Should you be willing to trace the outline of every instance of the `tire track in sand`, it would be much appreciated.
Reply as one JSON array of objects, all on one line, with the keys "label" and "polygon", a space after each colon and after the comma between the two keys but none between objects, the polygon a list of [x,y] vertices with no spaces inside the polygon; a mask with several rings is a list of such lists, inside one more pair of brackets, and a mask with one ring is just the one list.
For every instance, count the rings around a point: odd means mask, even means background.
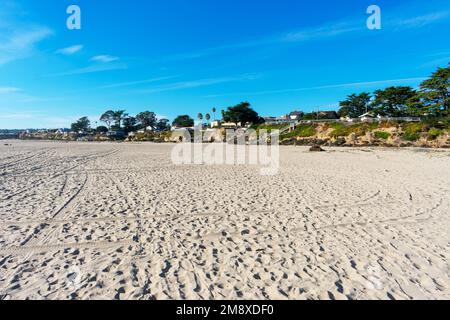
[{"label": "tire track in sand", "polygon": [[114,154],[118,152],[118,148],[109,152],[103,153],[97,156],[96,154],[82,158],[79,163],[71,167],[57,172],[52,175],[47,179],[39,179],[32,182],[32,186],[24,188],[17,192],[8,195],[0,200],[2,201],[6,201],[16,196],[19,196],[25,193],[59,177],[66,174],[72,170],[77,168],[83,165],[86,165],[89,161],[94,160],[100,159]]},{"label": "tire track in sand", "polygon": [[[21,263],[25,261],[30,255],[37,251],[41,250],[47,251],[56,245],[46,245],[58,228],[53,229],[50,233],[45,236],[43,240],[39,241],[38,235],[42,233],[50,224],[44,223],[34,229],[33,233],[18,246],[14,247],[0,248],[0,254],[5,254],[10,255],[20,251],[27,253],[27,256],[23,259]],[[80,205],[81,201],[75,202],[81,196],[85,196],[88,190],[87,186],[91,184],[91,177],[86,171],[86,176],[84,181],[78,190],[57,210],[52,215],[53,220],[59,217],[61,217],[66,220],[73,210]],[[105,157],[114,154],[119,150],[116,149],[110,152],[104,153],[100,156],[96,156],[96,155],[88,157],[89,159],[77,165],[78,166],[88,163],[91,160]],[[65,248],[70,248],[72,244],[62,244],[57,246],[62,246]]]},{"label": "tire track in sand", "polygon": [[106,249],[134,244],[134,242],[129,240],[112,242],[108,241],[103,241],[83,243],[78,243],[58,244],[37,246],[25,246],[9,247],[0,249],[0,255],[30,255],[36,253],[44,253],[49,251],[53,251],[69,249]]}]

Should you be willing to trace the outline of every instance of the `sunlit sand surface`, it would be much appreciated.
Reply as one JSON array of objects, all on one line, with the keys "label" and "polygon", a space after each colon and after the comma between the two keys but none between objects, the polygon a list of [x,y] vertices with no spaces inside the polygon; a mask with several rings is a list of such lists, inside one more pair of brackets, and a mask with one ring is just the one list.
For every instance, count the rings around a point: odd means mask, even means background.
[{"label": "sunlit sand surface", "polygon": [[309,153],[307,148],[281,147],[281,170],[277,176],[261,176],[258,166],[225,166],[173,165],[170,156],[173,145],[95,143],[26,142],[8,141],[0,144],[0,299],[336,299],[450,299],[450,152],[401,149],[330,149],[323,153]]}]

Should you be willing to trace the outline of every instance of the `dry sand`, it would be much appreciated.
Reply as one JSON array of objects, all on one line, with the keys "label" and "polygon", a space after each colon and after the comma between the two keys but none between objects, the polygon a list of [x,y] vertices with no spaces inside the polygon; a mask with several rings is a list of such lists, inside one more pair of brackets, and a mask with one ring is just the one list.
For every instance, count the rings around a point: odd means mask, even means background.
[{"label": "dry sand", "polygon": [[7,299],[185,299],[450,299],[450,153],[445,151],[360,149],[331,149],[323,153],[309,153],[306,148],[281,147],[281,173],[275,177],[262,176],[256,166],[173,166],[170,160],[171,145],[27,142],[9,141],[0,144],[0,298]]}]

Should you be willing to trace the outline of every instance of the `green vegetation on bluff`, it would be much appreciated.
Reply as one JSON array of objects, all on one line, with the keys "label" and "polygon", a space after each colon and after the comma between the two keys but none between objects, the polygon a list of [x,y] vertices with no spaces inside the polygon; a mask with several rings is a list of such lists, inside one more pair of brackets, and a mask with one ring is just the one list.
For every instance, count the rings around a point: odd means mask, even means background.
[{"label": "green vegetation on bluff", "polygon": [[335,123],[337,124],[332,124],[331,123],[330,128],[335,129],[331,132],[330,136],[334,138],[341,137],[345,137],[353,134],[357,136],[358,137],[365,135],[368,131],[371,131],[378,128],[378,124],[375,123],[371,124],[367,123],[355,124],[347,126],[347,125],[340,123]]},{"label": "green vegetation on bluff", "polygon": [[[282,134],[280,141],[304,141],[313,143],[317,140],[327,141],[331,143],[337,140],[350,142],[355,140],[375,143],[379,142],[385,144],[397,144],[403,142],[407,144],[414,143],[421,141],[422,144],[444,139],[447,137],[450,148],[450,116],[445,118],[435,119],[414,123],[390,121],[367,123],[359,123],[355,124],[347,123],[334,123],[320,122],[312,124],[299,124],[294,131]],[[259,125],[256,130],[266,129],[267,131],[288,129],[286,125]]]},{"label": "green vegetation on bluff", "polygon": [[299,137],[306,138],[311,137],[316,135],[316,126],[312,125],[300,125],[296,127],[296,129],[292,132],[288,133],[282,136],[282,138],[286,138]]},{"label": "green vegetation on bluff", "polygon": [[376,131],[375,133],[374,131],[374,135],[376,139],[380,139],[385,140],[389,139],[391,136],[391,134],[387,132],[380,131]]}]

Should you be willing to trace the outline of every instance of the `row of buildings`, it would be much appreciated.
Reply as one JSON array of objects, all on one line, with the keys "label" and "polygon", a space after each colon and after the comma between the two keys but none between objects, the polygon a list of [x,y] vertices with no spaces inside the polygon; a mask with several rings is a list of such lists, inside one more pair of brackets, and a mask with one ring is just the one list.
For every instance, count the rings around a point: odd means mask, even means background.
[{"label": "row of buildings", "polygon": [[[279,117],[264,117],[265,123],[268,124],[288,124],[297,122],[301,121],[304,117],[305,113],[301,111],[294,111],[290,113]],[[314,118],[323,120],[323,119],[332,120],[336,120],[340,119],[336,111],[319,111],[315,113],[314,114]]]},{"label": "row of buildings", "polygon": [[387,115],[380,115],[373,111],[370,111],[362,115],[357,118],[345,117],[340,117],[336,111],[320,111],[309,114],[309,117],[305,117],[305,114],[302,112],[294,111],[289,114],[278,117],[265,117],[264,119],[266,124],[274,125],[281,124],[290,124],[302,122],[326,121],[337,122],[346,122],[350,123],[357,122],[376,122],[393,120],[397,121],[410,122],[417,122],[422,120],[418,117],[394,117]]}]

